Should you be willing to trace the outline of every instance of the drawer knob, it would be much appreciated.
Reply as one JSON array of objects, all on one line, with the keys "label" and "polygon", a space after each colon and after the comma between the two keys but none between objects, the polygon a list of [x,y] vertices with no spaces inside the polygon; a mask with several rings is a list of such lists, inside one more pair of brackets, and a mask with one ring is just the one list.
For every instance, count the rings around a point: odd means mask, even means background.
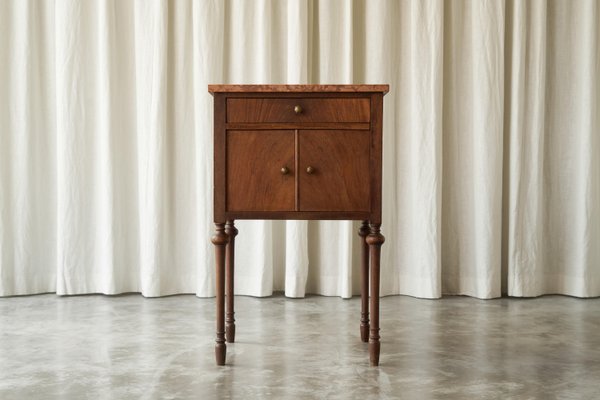
[{"label": "drawer knob", "polygon": [[303,110],[301,106],[299,105],[295,105],[294,107],[294,111],[297,115],[298,114],[302,113]]},{"label": "drawer knob", "polygon": [[308,166],[306,169],[306,171],[308,174],[312,174],[316,171],[315,170],[312,166]]},{"label": "drawer knob", "polygon": [[288,168],[284,166],[285,167],[280,168],[282,169],[280,170],[282,175],[287,175],[289,173],[289,169]]}]

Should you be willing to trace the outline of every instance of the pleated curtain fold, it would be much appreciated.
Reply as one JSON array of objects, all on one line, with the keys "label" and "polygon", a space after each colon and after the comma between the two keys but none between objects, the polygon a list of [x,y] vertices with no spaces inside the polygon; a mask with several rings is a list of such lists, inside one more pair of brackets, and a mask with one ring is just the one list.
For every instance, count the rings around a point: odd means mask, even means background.
[{"label": "pleated curtain fold", "polygon": [[[53,292],[60,294],[141,292],[146,297],[190,292],[202,297],[215,295],[212,235],[212,98],[207,91],[208,83],[388,83],[391,90],[384,98],[384,195],[381,293],[436,298],[444,294],[461,294],[483,298],[558,293],[581,297],[600,296],[600,5],[596,0],[382,1],[258,1],[8,0],[0,2],[0,296]],[[236,242],[236,293],[264,297],[279,289],[292,298],[310,293],[348,297],[360,291],[358,221],[239,221]]]}]

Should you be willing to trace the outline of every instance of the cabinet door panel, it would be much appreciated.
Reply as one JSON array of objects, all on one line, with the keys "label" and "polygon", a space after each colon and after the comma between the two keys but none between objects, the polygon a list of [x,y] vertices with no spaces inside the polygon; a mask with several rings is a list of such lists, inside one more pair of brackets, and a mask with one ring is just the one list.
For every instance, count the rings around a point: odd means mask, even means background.
[{"label": "cabinet door panel", "polygon": [[[348,130],[301,130],[299,134],[298,164],[299,194],[299,211],[369,211],[370,207],[369,185],[370,131]],[[310,166],[311,172],[306,171]]]},{"label": "cabinet door panel", "polygon": [[[227,134],[227,210],[232,211],[295,211],[295,170],[294,166],[295,158],[295,144],[294,131],[245,131],[229,130]],[[281,168],[287,168],[288,172],[284,175]]]}]

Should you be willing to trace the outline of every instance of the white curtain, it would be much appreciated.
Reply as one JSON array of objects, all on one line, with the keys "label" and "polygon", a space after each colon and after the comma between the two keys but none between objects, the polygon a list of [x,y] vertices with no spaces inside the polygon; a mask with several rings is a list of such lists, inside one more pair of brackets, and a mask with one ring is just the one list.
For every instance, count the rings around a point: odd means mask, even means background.
[{"label": "white curtain", "polygon": [[[382,295],[401,294],[431,298],[447,293],[489,298],[502,295],[525,296],[558,293],[584,297],[600,296],[600,2],[594,0],[308,1],[0,0],[0,292],[1,296],[51,292],[60,294],[141,292],[146,297],[188,292],[211,297],[214,292],[212,234],[212,99],[206,90],[209,83],[389,83],[392,91],[384,98],[384,185]],[[263,297],[278,289],[295,298],[310,293],[348,297],[359,292],[357,222],[238,221],[236,293]]]}]

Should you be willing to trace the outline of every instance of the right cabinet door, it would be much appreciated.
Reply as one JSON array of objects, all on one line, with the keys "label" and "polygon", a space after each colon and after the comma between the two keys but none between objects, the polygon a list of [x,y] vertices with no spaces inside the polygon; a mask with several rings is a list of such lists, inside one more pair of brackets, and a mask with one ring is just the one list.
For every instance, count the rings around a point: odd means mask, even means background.
[{"label": "right cabinet door", "polygon": [[300,211],[370,211],[370,173],[369,169],[370,161],[370,130],[299,130],[298,135],[298,175],[299,207]]}]

